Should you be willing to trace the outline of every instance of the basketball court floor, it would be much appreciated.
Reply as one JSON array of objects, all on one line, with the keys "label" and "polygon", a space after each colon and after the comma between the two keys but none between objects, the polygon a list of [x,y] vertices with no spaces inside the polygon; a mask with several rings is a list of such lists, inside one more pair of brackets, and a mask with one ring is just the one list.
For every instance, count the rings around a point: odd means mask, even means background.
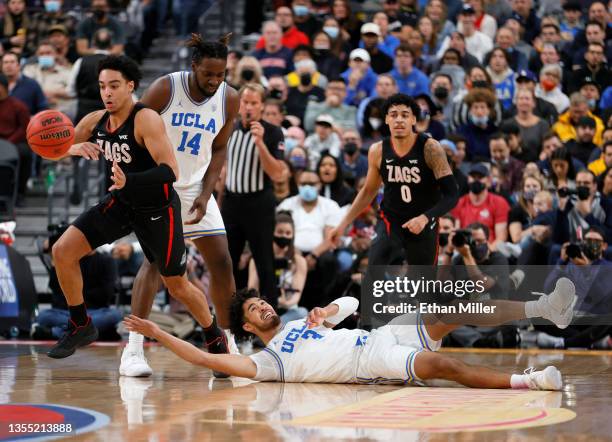
[{"label": "basketball court floor", "polygon": [[52,440],[59,436],[40,432],[44,427],[30,427],[32,433],[19,433],[26,427],[15,427],[17,423],[36,424],[71,423],[71,431],[64,440],[119,442],[124,441],[328,441],[332,440],[387,441],[587,441],[612,440],[612,352],[581,351],[445,350],[468,363],[478,363],[516,372],[530,366],[556,365],[564,374],[565,386],[562,392],[466,389],[450,383],[437,383],[429,387],[369,385],[295,384],[258,383],[236,378],[221,380],[212,378],[211,371],[186,364],[160,345],[147,346],[147,354],[154,371],[152,378],[120,378],[117,369],[122,347],[115,345],[97,345],[79,350],[72,358],[53,360],[44,355],[50,344],[2,341],[0,345],[0,440]]}]

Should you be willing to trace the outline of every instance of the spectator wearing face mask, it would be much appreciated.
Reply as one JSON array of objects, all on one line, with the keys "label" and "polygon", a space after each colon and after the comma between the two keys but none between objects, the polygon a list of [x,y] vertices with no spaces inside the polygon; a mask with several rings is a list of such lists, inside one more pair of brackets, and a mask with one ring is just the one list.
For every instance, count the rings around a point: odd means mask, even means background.
[{"label": "spectator wearing face mask", "polygon": [[[236,69],[236,78],[232,86],[237,89],[239,89],[248,83],[256,83],[266,87],[270,86],[270,91],[277,89],[273,88],[269,85],[267,78],[264,75],[262,68],[257,58],[250,56],[243,56],[238,63]],[[277,75],[275,74],[269,78],[274,78],[278,77],[283,78],[284,74]]]},{"label": "spectator wearing face mask", "polygon": [[572,156],[580,161],[584,164],[589,164],[591,157],[598,147],[593,141],[595,134],[596,124],[594,119],[588,116],[584,116],[579,119],[576,125],[576,139],[569,140],[565,145]]},{"label": "spectator wearing face mask", "polygon": [[311,6],[312,8],[311,0],[292,0],[291,5],[294,16],[293,17],[294,24],[297,28],[311,39],[313,39],[314,34],[320,30],[322,25],[321,20],[312,13]]},{"label": "spectator wearing face mask", "polygon": [[291,152],[295,147],[299,146],[303,146],[306,136],[304,130],[296,126],[292,126],[287,128],[285,134],[285,156],[288,158]]},{"label": "spectator wearing face mask", "polygon": [[417,119],[416,130],[421,133],[422,132],[430,134],[435,139],[439,141],[445,138],[446,132],[442,123],[437,119],[440,112],[439,108],[435,105],[430,97],[426,94],[421,94],[414,96],[414,98],[420,108],[420,113]]},{"label": "spectator wearing face mask", "polygon": [[536,86],[535,93],[536,97],[541,98],[553,104],[557,110],[558,113],[560,114],[566,110],[570,104],[569,98],[561,90],[562,69],[557,65],[545,65],[540,72],[540,83]]},{"label": "spectator wearing face mask", "polygon": [[308,103],[313,102],[320,103],[325,100],[325,93],[324,89],[315,85],[315,76],[319,76],[314,61],[307,59],[296,62],[296,69],[295,76],[298,77],[298,85],[289,87],[286,105],[287,114],[296,116],[303,122]]},{"label": "spectator wearing face mask", "polygon": [[123,27],[119,21],[110,14],[109,6],[107,0],[93,0],[91,4],[93,15],[81,21],[77,30],[77,51],[82,56],[89,55],[95,53],[95,48],[91,45],[95,34],[100,28],[105,28],[110,31],[112,38],[112,44],[109,50],[110,54],[122,54],[126,40]]},{"label": "spectator wearing face mask", "polygon": [[309,46],[302,46],[304,45],[296,47],[293,54],[293,59],[295,70],[291,72],[286,76],[286,80],[289,87],[295,87],[304,82],[304,74],[308,73],[311,84],[319,87],[323,89],[326,87],[328,80],[322,73],[317,70],[317,66],[313,59],[314,53],[313,49]]},{"label": "spectator wearing face mask", "polygon": [[491,185],[489,168],[484,163],[476,163],[471,166],[468,176],[468,181],[469,193],[460,198],[456,206],[450,213],[459,221],[459,226],[463,228],[475,222],[482,223],[489,229],[490,233],[488,237],[490,243],[501,242],[507,241],[507,229],[508,215],[510,207],[504,198],[489,192],[488,189]]},{"label": "spectator wearing face mask", "polygon": [[366,176],[368,167],[368,162],[367,158],[362,151],[362,141],[358,132],[354,130],[345,130],[342,135],[342,153],[340,157],[340,161],[343,173],[347,178],[355,182],[361,178]]},{"label": "spectator wearing face mask", "polygon": [[36,54],[38,62],[24,66],[23,74],[34,79],[39,83],[46,97],[50,108],[59,110],[74,118],[73,102],[69,87],[71,72],[70,68],[57,64],[57,52],[55,48],[49,41],[43,40],[39,45]]},{"label": "spectator wearing face mask", "polygon": [[29,54],[35,53],[39,43],[39,41],[47,37],[51,28],[58,25],[64,26],[70,36],[74,36],[76,28],[76,24],[77,20],[72,15],[68,15],[63,9],[63,0],[43,0],[44,10],[33,15],[31,22],[28,28],[26,48]]},{"label": "spectator wearing face mask", "polygon": [[495,105],[495,96],[489,90],[483,89],[475,89],[466,96],[465,102],[468,107],[468,122],[459,127],[457,132],[466,138],[467,142],[467,154],[470,159],[488,159],[490,154],[489,151],[489,140],[492,134],[498,131],[494,122],[496,118],[494,109]]},{"label": "spectator wearing face mask", "polygon": [[297,183],[302,172],[307,168],[309,163],[308,152],[303,146],[299,145],[294,148],[288,156],[288,160],[291,165],[294,178]]},{"label": "spectator wearing face mask", "polygon": [[306,257],[308,274],[301,301],[302,305],[307,308],[313,307],[328,298],[330,288],[335,277],[337,265],[333,250],[333,245],[327,238],[327,232],[339,224],[341,211],[337,203],[331,199],[319,195],[321,184],[319,177],[314,171],[306,170],[299,177],[299,195],[285,200],[278,206],[277,211],[290,211],[295,224],[294,246]]},{"label": "spectator wearing face mask", "polygon": [[440,120],[446,130],[450,129],[453,112],[453,100],[454,91],[452,79],[449,75],[437,73],[432,76],[430,84],[430,95],[433,102],[437,107],[441,109]]},{"label": "spectator wearing face mask", "polygon": [[[342,45],[337,45],[327,32],[330,32],[329,28],[328,31],[320,31],[316,33],[313,39],[313,59],[316,63],[318,70],[329,79],[338,77],[344,69],[350,49],[346,50]],[[329,27],[334,30],[338,31],[338,27]]]}]

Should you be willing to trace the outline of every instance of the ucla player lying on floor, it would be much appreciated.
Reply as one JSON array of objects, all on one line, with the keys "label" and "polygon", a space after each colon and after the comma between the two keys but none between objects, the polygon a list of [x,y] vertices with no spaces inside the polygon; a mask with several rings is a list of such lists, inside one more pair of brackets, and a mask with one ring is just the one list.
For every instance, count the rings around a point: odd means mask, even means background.
[{"label": "ucla player lying on floor", "polygon": [[[561,374],[557,368],[550,366],[540,371],[529,369],[523,374],[509,374],[485,367],[466,364],[451,357],[437,353],[443,337],[460,325],[450,323],[456,320],[448,315],[433,317],[399,317],[387,325],[369,332],[364,330],[333,330],[334,326],[357,310],[358,302],[355,298],[342,297],[323,308],[314,308],[305,319],[293,321],[282,326],[278,313],[253,290],[242,290],[235,295],[231,311],[232,331],[238,339],[256,335],[267,345],[263,350],[250,356],[222,354],[209,354],[161,330],[154,323],[132,316],[125,319],[127,329],[155,339],[188,362],[232,375],[262,381],[295,382],[358,383],[396,382],[406,383],[437,379],[454,381],[467,387],[482,388],[525,388],[537,390],[560,390],[562,386]],[[534,301],[523,302],[509,301],[491,301],[488,305],[495,306],[496,315],[468,315],[470,325],[494,325],[527,318],[546,318],[561,328],[567,327],[571,321],[576,300],[575,287],[569,279],[560,277],[553,292]]]}]

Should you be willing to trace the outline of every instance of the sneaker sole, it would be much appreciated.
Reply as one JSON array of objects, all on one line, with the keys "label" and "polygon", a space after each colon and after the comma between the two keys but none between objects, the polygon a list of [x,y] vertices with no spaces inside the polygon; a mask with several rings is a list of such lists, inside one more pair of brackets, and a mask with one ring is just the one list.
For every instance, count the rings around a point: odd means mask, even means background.
[{"label": "sneaker sole", "polygon": [[230,375],[220,372],[213,371],[213,376],[216,378],[221,379],[225,379],[230,377]]},{"label": "sneaker sole", "polygon": [[552,374],[552,379],[554,384],[552,390],[553,391],[557,391],[561,390],[562,386],[563,385],[561,372],[557,369],[553,367],[554,369],[553,376]]},{"label": "sneaker sole", "polygon": [[128,370],[124,370],[120,368],[119,371],[120,376],[131,377],[150,377],[152,374],[152,370],[146,370],[138,371],[134,373],[131,374],[126,371]]}]

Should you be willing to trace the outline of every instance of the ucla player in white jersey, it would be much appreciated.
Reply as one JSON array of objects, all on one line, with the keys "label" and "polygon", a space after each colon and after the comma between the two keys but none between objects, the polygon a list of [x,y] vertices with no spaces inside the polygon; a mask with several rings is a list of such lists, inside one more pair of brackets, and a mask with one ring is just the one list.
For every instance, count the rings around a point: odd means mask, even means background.
[{"label": "ucla player in white jersey", "polygon": [[[188,72],[176,72],[157,79],[147,90],[141,100],[144,104],[160,113],[173,148],[180,172],[178,181],[174,183],[174,188],[180,197],[184,237],[192,240],[204,258],[211,275],[211,294],[216,310],[217,319],[205,328],[205,344],[210,353],[228,353],[228,340],[226,334],[220,331],[215,322],[222,328],[229,328],[229,306],[235,287],[223,220],[213,195],[214,186],[225,162],[227,145],[239,107],[238,93],[225,82],[228,34],[216,42],[203,41],[200,35],[193,34],[187,46],[192,48],[192,70]],[[133,286],[131,304],[133,314],[143,319],[149,316],[154,297],[160,286],[159,272],[156,266],[145,260],[139,271]],[[119,373],[125,376],[150,376],[152,371],[143,353],[143,337],[137,333],[130,333],[129,342],[122,355]]]},{"label": "ucla player in white jersey", "polygon": [[525,388],[543,390],[560,390],[562,386],[561,373],[552,365],[541,371],[527,371],[523,374],[509,374],[481,366],[469,365],[448,356],[437,353],[443,337],[461,325],[457,320],[463,320],[474,325],[494,325],[527,318],[541,317],[549,320],[561,328],[567,327],[571,321],[576,300],[575,287],[569,279],[560,277],[551,295],[541,295],[537,301],[520,302],[510,301],[491,301],[487,303],[496,314],[426,315],[402,315],[387,325],[369,332],[364,330],[333,330],[334,326],[358,309],[358,300],[350,297],[339,298],[324,308],[314,308],[305,320],[292,321],[283,326],[275,310],[252,290],[242,290],[233,298],[231,310],[232,330],[237,337],[255,334],[267,345],[263,350],[250,356],[236,355],[222,355],[205,353],[188,343],[163,332],[154,323],[132,316],[125,319],[127,328],[154,338],[186,361],[236,376],[245,377],[261,381],[345,383],[416,382],[432,379],[442,379],[454,381],[469,387],[482,388]]}]

